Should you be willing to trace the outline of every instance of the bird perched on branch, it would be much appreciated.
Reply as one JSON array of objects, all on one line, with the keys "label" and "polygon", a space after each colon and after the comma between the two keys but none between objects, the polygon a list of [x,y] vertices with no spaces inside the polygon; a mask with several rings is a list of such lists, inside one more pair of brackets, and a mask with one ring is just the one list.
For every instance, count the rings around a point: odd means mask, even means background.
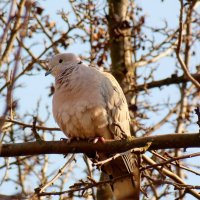
[{"label": "bird perched on branch", "polygon": [[[55,56],[49,60],[47,75],[51,73],[55,78],[55,92],[53,98],[53,114],[56,121],[61,129],[70,139],[74,138],[87,139],[93,139],[95,142],[99,140],[103,141],[107,139],[113,139],[117,140],[121,139],[125,139],[130,136],[130,120],[128,108],[126,100],[122,90],[115,78],[109,73],[99,71],[98,69],[88,66],[82,62],[80,58],[71,53],[63,53]],[[127,178],[119,179],[113,183],[113,190],[116,200],[139,200],[140,180],[139,170],[136,165],[135,155],[129,153],[108,162],[102,166],[102,170],[112,179],[125,175]],[[109,153],[101,153],[97,156],[99,160],[103,160],[111,156]]]}]

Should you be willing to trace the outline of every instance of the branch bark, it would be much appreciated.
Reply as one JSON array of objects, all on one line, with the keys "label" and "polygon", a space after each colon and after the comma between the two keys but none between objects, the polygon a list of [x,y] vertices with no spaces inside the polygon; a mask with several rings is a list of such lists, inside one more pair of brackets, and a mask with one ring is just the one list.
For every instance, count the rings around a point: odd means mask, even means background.
[{"label": "branch bark", "polygon": [[[185,83],[190,81],[190,79],[189,79],[183,75],[181,76],[173,75],[169,78],[163,79],[162,80],[154,81],[152,82],[139,85],[135,88],[132,90],[127,91],[127,93],[129,92],[138,91],[136,92],[147,90],[145,89],[150,89],[160,87],[169,85],[174,84]],[[198,73],[196,74],[192,74],[190,75],[194,78],[200,83],[200,74]]]},{"label": "branch bark", "polygon": [[183,4],[183,0],[180,0],[180,8],[179,25],[179,32],[177,48],[176,52],[177,58],[185,74],[185,75],[197,88],[198,90],[200,87],[200,83],[193,77],[192,76],[189,71],[188,69],[188,65],[187,67],[186,64],[182,59],[181,55],[180,55],[182,40],[183,23],[183,10],[184,6]]},{"label": "branch bark", "polygon": [[185,148],[200,147],[200,133],[192,133],[190,134],[169,134],[163,135],[151,136],[140,138],[131,138],[123,140],[113,141],[107,141],[104,143],[98,143],[94,144],[87,141],[79,141],[70,143],[66,143],[66,141],[45,141],[33,142],[10,144],[2,144],[1,152],[0,153],[0,157],[4,157],[25,156],[29,155],[50,154],[56,154],[79,153],[83,153],[100,152],[109,153],[111,154],[124,152],[131,149],[146,146],[148,142],[152,142],[148,150],[168,149],[173,148]]},{"label": "branch bark", "polygon": [[121,0],[117,1],[113,0],[109,0],[109,15],[108,20],[109,24],[110,46],[112,65],[111,69],[112,73],[118,81],[124,90],[126,90],[127,86],[127,82],[129,83],[134,74],[133,72],[132,59],[132,47],[130,39],[131,34],[131,30],[129,24],[129,20],[127,14],[127,13],[129,2],[128,0]]},{"label": "branch bark", "polygon": [[[175,174],[169,170],[163,167],[158,166],[158,167],[155,168],[160,172],[162,172],[163,175],[165,175],[170,178],[177,183],[184,184],[182,185],[187,185],[182,179]],[[187,189],[187,192],[190,193],[190,194],[198,199],[200,199],[200,196],[198,192],[194,190],[190,189]],[[157,164],[156,163],[156,162],[152,160],[152,159],[144,155],[143,154],[143,158],[145,161],[146,162],[151,165]]]}]

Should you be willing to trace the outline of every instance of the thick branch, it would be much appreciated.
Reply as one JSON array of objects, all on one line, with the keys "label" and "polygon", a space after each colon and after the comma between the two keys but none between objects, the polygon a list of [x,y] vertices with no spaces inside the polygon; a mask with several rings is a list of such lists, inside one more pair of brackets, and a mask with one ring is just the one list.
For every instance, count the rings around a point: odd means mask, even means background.
[{"label": "thick branch", "polygon": [[[177,84],[189,82],[191,80],[189,79],[183,75],[184,76],[179,76],[173,75],[169,78],[167,78],[162,80],[154,81],[152,82],[139,85],[133,90],[129,90],[128,92],[137,91],[144,91],[145,89],[149,89],[159,87],[165,86],[173,84]],[[192,74],[192,78],[193,76],[200,84],[200,74],[198,73],[196,74]]]},{"label": "thick branch", "polygon": [[200,134],[195,133],[193,134],[169,134],[163,135],[151,136],[140,138],[132,138],[124,140],[112,141],[107,141],[104,143],[98,143],[94,144],[90,142],[86,141],[79,141],[70,143],[66,143],[66,141],[52,141],[42,142],[44,141],[12,144],[3,144],[0,154],[1,157],[25,156],[29,155],[50,154],[57,154],[78,153],[82,153],[101,152],[112,153],[110,154],[124,152],[131,149],[138,147],[142,147],[146,146],[148,142],[152,142],[148,150],[153,150],[175,148],[183,148],[200,147]]},{"label": "thick branch", "polygon": [[127,14],[128,10],[129,2],[128,0],[120,0],[116,1],[114,0],[110,0],[109,3],[109,13],[108,20],[109,24],[108,24],[110,39],[109,44],[110,42],[110,52],[112,63],[112,67],[111,69],[113,74],[124,90],[127,86],[125,79],[129,77],[127,76],[133,77],[132,56],[132,47],[130,38],[131,34],[131,29],[129,23],[129,18]]}]

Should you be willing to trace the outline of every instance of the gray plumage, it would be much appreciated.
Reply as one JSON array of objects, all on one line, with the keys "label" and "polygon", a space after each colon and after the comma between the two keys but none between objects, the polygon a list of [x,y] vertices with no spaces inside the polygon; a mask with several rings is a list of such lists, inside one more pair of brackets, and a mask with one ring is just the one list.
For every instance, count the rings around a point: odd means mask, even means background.
[{"label": "gray plumage", "polygon": [[[86,139],[98,137],[103,137],[106,139],[123,139],[131,136],[130,131],[130,120],[127,102],[122,90],[115,78],[111,74],[97,70],[97,68],[89,67],[81,62],[80,58],[73,54],[69,53],[59,54],[51,59],[49,63],[49,70],[55,78],[55,93],[53,97],[53,114],[56,121],[64,133],[70,138],[79,138]],[[117,200],[139,199],[139,173],[135,163],[134,155],[130,154],[116,159],[103,166],[103,171],[114,178],[128,173],[133,172],[134,176],[131,178],[127,178],[114,183],[114,193]],[[107,154],[100,154],[99,159],[102,160],[107,158]]]}]

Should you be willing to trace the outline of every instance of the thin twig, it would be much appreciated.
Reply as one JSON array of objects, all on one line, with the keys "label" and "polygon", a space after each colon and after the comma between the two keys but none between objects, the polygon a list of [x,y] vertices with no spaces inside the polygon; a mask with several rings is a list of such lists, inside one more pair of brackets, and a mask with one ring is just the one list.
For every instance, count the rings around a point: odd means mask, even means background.
[{"label": "thin twig", "polygon": [[[190,168],[188,168],[184,166],[179,163],[171,163],[171,165],[178,166],[180,168],[195,174],[200,176],[200,172],[198,172],[194,170],[193,170]],[[165,161],[167,160],[167,159],[154,151],[151,151],[152,154],[156,156]]]},{"label": "thin twig", "polygon": [[143,176],[146,177],[146,178],[151,180],[153,182],[157,184],[161,184],[159,185],[165,184],[172,185],[176,188],[175,189],[181,190],[182,189],[200,189],[200,186],[199,185],[195,186],[191,185],[178,183],[169,181],[170,180],[164,180],[160,179],[162,180],[153,179],[152,177],[145,175]]},{"label": "thin twig", "polygon": [[43,141],[39,134],[38,134],[36,129],[37,117],[33,117],[33,120],[32,129],[31,129],[35,137],[36,141]]},{"label": "thin twig", "polygon": [[197,122],[196,122],[199,127],[199,134],[200,132],[200,107],[199,105],[196,109],[195,107],[195,112],[198,118]]},{"label": "thin twig", "polygon": [[183,24],[183,8],[184,10],[183,0],[180,0],[180,8],[179,25],[179,31],[178,42],[176,52],[177,57],[180,64],[186,76],[197,88],[198,89],[200,89],[200,83],[191,75],[189,71],[182,58],[181,59],[180,51],[182,42],[182,38]]},{"label": "thin twig", "polygon": [[[80,191],[84,191],[94,187],[99,187],[106,184],[112,184],[120,180],[122,180],[128,177],[132,178],[131,177],[134,175],[131,173],[129,174],[128,174],[118,177],[108,180],[104,181],[97,182],[92,181],[91,183],[87,183],[87,186],[81,187],[76,188],[78,187],[76,187],[66,191],[59,192],[39,193],[38,196],[42,196],[55,195],[60,195],[68,193],[72,193]],[[83,183],[84,185],[84,182]]]},{"label": "thin twig", "polygon": [[[158,170],[158,172],[162,173],[170,178],[177,183],[180,184],[186,185],[186,184],[182,179],[172,172],[171,171],[164,168],[160,168],[159,166],[154,168]],[[188,187],[188,191],[186,192],[190,193],[190,194],[198,199],[200,199],[200,194],[196,191],[189,188]],[[155,164],[157,163],[150,158],[144,155],[142,155],[143,160],[147,163],[152,165]]]},{"label": "thin twig", "polygon": [[[27,124],[19,121],[8,119],[6,119],[5,122],[11,122],[11,123],[19,125],[23,127],[23,129],[27,128],[31,128],[34,126],[31,124]],[[35,128],[39,130],[55,131],[61,131],[60,128],[52,127],[39,126],[35,125]]]},{"label": "thin twig", "polygon": [[67,159],[67,161],[62,168],[58,170],[58,172],[55,177],[52,178],[49,182],[42,186],[39,186],[41,187],[35,189],[35,192],[39,197],[41,193],[47,188],[55,182],[63,173],[67,166],[69,166],[75,158],[75,157],[74,153],[70,158],[68,161]]},{"label": "thin twig", "polygon": [[200,152],[196,153],[180,156],[178,157],[174,157],[170,159],[163,162],[152,165],[146,166],[141,168],[140,170],[142,171],[147,169],[154,168],[159,166],[163,166],[172,162],[183,159],[195,157],[200,156]]}]

